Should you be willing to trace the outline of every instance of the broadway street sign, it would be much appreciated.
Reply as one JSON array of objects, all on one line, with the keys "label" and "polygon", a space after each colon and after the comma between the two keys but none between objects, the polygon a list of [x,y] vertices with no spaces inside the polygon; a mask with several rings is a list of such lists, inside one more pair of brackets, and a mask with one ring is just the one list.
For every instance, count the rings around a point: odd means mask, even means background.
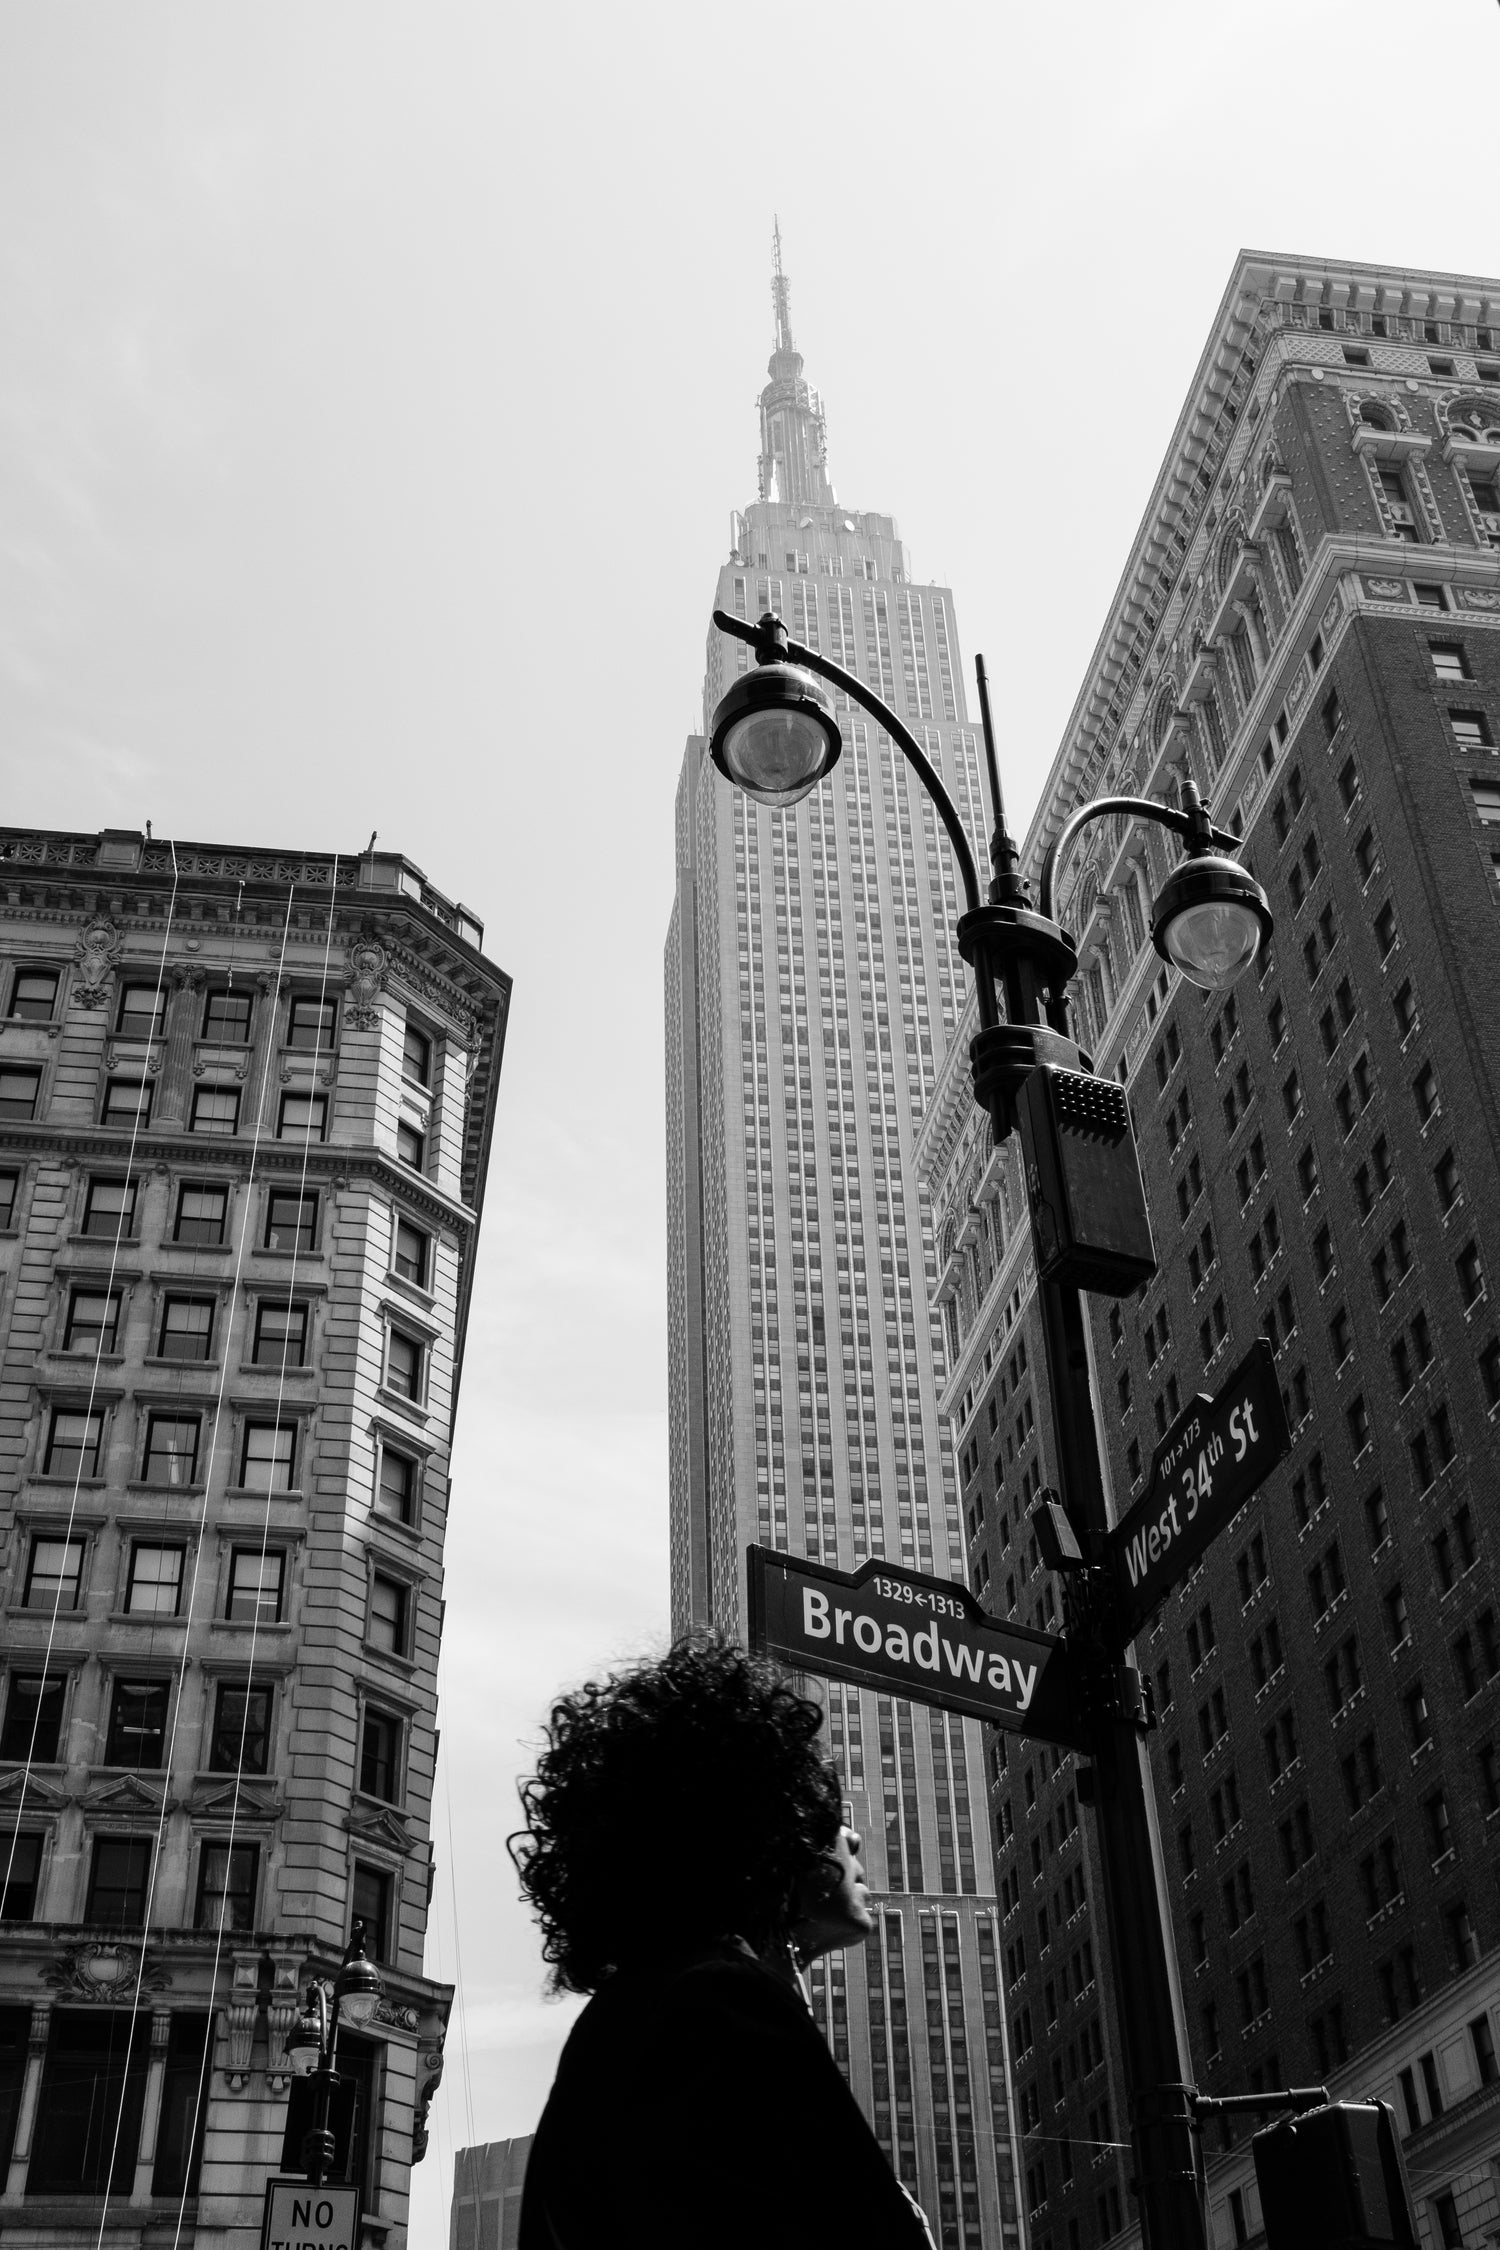
[{"label": "broadway street sign", "polygon": [[1009,1730],[1066,1747],[1085,1748],[1067,1650],[1060,1639],[992,1619],[961,1584],[915,1572],[883,1559],[871,1559],[852,1575],[775,1549],[748,1548],[750,1645],[791,1667],[970,1715]]},{"label": "broadway street sign", "polygon": [[1129,1640],[1287,1452],[1291,1442],[1270,1344],[1260,1337],[1214,1399],[1200,1393],[1184,1410],[1157,1448],[1147,1490],[1111,1533],[1108,1554],[1116,1577],[1125,1640]]}]

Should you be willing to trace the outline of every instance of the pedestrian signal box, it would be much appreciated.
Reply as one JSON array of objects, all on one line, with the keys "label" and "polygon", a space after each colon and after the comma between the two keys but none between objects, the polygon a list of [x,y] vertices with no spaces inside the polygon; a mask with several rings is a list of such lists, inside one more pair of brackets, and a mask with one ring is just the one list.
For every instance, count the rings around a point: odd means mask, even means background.
[{"label": "pedestrian signal box", "polygon": [[1394,2115],[1387,2103],[1333,2103],[1287,2118],[1255,2136],[1252,2145],[1268,2250],[1370,2250],[1420,2250]]},{"label": "pedestrian signal box", "polygon": [[1017,1100],[1017,1120],[1022,1140],[1037,1267],[1042,1277],[1113,1297],[1129,1296],[1156,1268],[1149,1219],[1128,1103],[1123,1089],[1110,1079],[1041,1064],[1026,1077]]}]

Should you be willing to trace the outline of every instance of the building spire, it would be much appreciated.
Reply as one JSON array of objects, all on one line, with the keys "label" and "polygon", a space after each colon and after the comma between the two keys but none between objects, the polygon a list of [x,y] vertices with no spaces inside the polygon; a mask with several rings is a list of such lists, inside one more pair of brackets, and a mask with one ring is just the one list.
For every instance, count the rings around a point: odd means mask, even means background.
[{"label": "building spire", "polygon": [[758,489],[761,501],[777,500],[791,506],[833,506],[837,501],[827,471],[825,419],[821,399],[802,378],[803,360],[793,341],[789,311],[789,283],[783,267],[779,217],[774,217],[772,296],[776,327],[775,343],[767,370],[771,378],[760,399],[761,442]]}]

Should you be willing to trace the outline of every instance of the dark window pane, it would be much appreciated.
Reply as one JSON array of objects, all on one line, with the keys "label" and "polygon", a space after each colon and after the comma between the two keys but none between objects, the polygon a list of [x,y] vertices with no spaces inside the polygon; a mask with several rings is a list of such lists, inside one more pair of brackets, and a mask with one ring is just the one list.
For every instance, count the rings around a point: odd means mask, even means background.
[{"label": "dark window pane", "polygon": [[174,1238],[176,1242],[215,1246],[224,1243],[227,1216],[228,1191],[223,1186],[183,1186],[180,1192]]},{"label": "dark window pane", "polygon": [[166,1740],[169,1688],[166,1681],[131,1681],[116,1679],[113,1688],[105,1752],[105,1764],[155,1771],[161,1769]]},{"label": "dark window pane", "polygon": [[426,1287],[429,1238],[424,1232],[405,1220],[398,1220],[396,1226],[394,1268],[397,1274],[421,1287]]},{"label": "dark window pane", "polygon": [[15,1210],[19,1187],[19,1175],[14,1172],[0,1172],[0,1229],[9,1229],[14,1224]]},{"label": "dark window pane", "polygon": [[167,1298],[159,1342],[159,1357],[200,1363],[211,1357],[215,1299]]},{"label": "dark window pane", "polygon": [[311,1252],[315,1249],[318,1204],[316,1195],[275,1192],[267,1197],[266,1247],[274,1250]]},{"label": "dark window pane", "polygon": [[249,1039],[251,1012],[251,994],[246,991],[222,990],[209,992],[206,997],[202,1036],[226,1044],[246,1044]]},{"label": "dark window pane", "polygon": [[109,1239],[128,1237],[134,1233],[136,1182],[127,1180],[95,1178],[89,1184],[82,1230],[87,1235]]},{"label": "dark window pane", "polygon": [[389,1448],[382,1447],[376,1499],[377,1511],[402,1522],[409,1522],[412,1516],[416,1481],[416,1463],[409,1458]]},{"label": "dark window pane", "polygon": [[363,1923],[367,1953],[373,1960],[382,1961],[389,1959],[389,1920],[392,1884],[389,1873],[362,1863],[356,1863],[353,1878],[351,1904],[351,1936],[354,1922]]},{"label": "dark window pane", "polygon": [[186,1552],[182,1546],[138,1543],[133,1547],[125,1607],[129,1613],[173,1617],[179,1613]]},{"label": "dark window pane", "polygon": [[189,1130],[198,1135],[233,1136],[238,1130],[240,1098],[238,1090],[224,1087],[200,1087],[194,1091]]},{"label": "dark window pane", "polygon": [[[206,2014],[176,2009],[171,2015],[152,2183],[153,2197],[176,2198],[197,2193],[207,2109],[208,2080],[204,2065],[210,2019]],[[236,1847],[254,1854],[255,1846]]]},{"label": "dark window pane", "polygon": [[370,1608],[369,1640],[374,1646],[399,1655],[405,1655],[407,1612],[407,1589],[399,1583],[377,1573],[373,1578]]},{"label": "dark window pane", "polygon": [[150,1126],[153,1088],[150,1082],[116,1079],[107,1083],[101,1122],[125,1129]]},{"label": "dark window pane", "polygon": [[421,1396],[423,1347],[417,1340],[396,1329],[391,1329],[389,1336],[387,1363],[387,1382],[389,1387],[406,1397],[416,1400]]},{"label": "dark window pane", "polygon": [[272,1690],[268,1687],[225,1684],[218,1689],[209,1764],[212,1771],[264,1774],[268,1769]]},{"label": "dark window pane", "polygon": [[281,1619],[285,1556],[282,1551],[253,1548],[235,1548],[232,1553],[226,1615],[230,1621],[275,1624]]},{"label": "dark window pane", "polygon": [[431,1040],[409,1022],[404,1029],[403,1068],[405,1075],[425,1087],[430,1082],[431,1052]]},{"label": "dark window pane", "polygon": [[85,1543],[82,1539],[62,1540],[37,1536],[33,1539],[23,1606],[32,1609],[72,1611],[79,1607]]},{"label": "dark window pane", "polygon": [[[49,2194],[128,2197],[132,2191],[149,2061],[150,2011],[57,2009],[52,2013],[27,2184],[28,2196]],[[149,1842],[106,1845],[102,1839],[96,1846],[95,1874],[103,1851],[143,1853],[142,1868],[149,1862]],[[133,1924],[111,1914],[111,1926],[139,1926],[139,1916]]]},{"label": "dark window pane", "polygon": [[12,990],[10,1016],[14,1019],[37,1021],[50,1021],[54,1011],[59,982],[59,972],[52,970],[17,970]]},{"label": "dark window pane", "polygon": [[308,1308],[305,1304],[278,1304],[262,1302],[258,1307],[252,1361],[257,1366],[300,1368],[305,1363]]},{"label": "dark window pane", "polygon": [[117,1019],[117,1033],[129,1038],[154,1039],[160,1035],[165,1008],[166,992],[154,984],[128,984],[122,989]]},{"label": "dark window pane", "polygon": [[396,1801],[398,1760],[400,1742],[400,1722],[393,1716],[367,1707],[364,1716],[361,1750],[360,1787],[362,1791],[387,1801]]},{"label": "dark window pane", "polygon": [[199,1434],[199,1423],[196,1417],[175,1417],[153,1414],[149,1419],[146,1451],[143,1463],[143,1478],[148,1483],[171,1486],[187,1485],[196,1481]]},{"label": "dark window pane", "polygon": [[0,1734],[0,1757],[20,1759],[45,1764],[58,1760],[66,1685],[64,1677],[13,1673],[9,1680],[3,1725]]},{"label": "dark window pane", "polygon": [[64,1339],[64,1350],[86,1352],[94,1356],[115,1353],[120,1306],[120,1294],[75,1290],[71,1294]]},{"label": "dark window pane", "polygon": [[413,1126],[403,1121],[397,1126],[397,1152],[400,1159],[413,1168],[419,1169],[423,1166],[425,1155],[425,1135]]},{"label": "dark window pane", "polygon": [[246,1489],[263,1492],[290,1490],[294,1480],[296,1430],[294,1423],[249,1424],[246,1429],[242,1457],[241,1485]]},{"label": "dark window pane", "polygon": [[286,1044],[293,1048],[307,1050],[328,1050],[334,1045],[336,1030],[337,1002],[297,996],[290,1004]]},{"label": "dark window pane", "polygon": [[291,1140],[321,1141],[325,1136],[327,1105],[327,1096],[287,1093],[282,1096],[276,1137]]},{"label": "dark window pane", "polygon": [[95,1839],[86,1915],[87,1921],[114,1927],[140,1928],[145,1922],[152,1846],[150,1838],[122,1838],[100,1837]]},{"label": "dark window pane", "polygon": [[0,1841],[0,1921],[31,1921],[34,1917],[42,1858],[43,1839],[40,1835],[19,1833],[11,1830]]},{"label": "dark window pane", "polygon": [[45,1460],[45,1474],[58,1476],[98,1476],[102,1440],[102,1414],[56,1408],[53,1413]]},{"label": "dark window pane", "polygon": [[0,1068],[0,1118],[31,1120],[36,1113],[41,1077],[40,1071],[22,1068]]}]

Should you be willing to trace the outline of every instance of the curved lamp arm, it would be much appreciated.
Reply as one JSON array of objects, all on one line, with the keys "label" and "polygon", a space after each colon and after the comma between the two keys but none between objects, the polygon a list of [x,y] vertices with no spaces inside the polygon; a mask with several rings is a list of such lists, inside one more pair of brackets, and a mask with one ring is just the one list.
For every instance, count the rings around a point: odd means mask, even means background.
[{"label": "curved lamp arm", "polygon": [[807,670],[835,685],[886,729],[918,774],[948,832],[958,862],[969,912],[977,910],[981,903],[978,877],[969,843],[956,810],[936,770],[900,718],[857,678],[818,652],[790,639],[779,625],[775,634],[716,609],[711,616],[717,628],[753,647],[760,662],[781,660]]},{"label": "curved lamp arm", "polygon": [[1122,811],[1150,820],[1185,839],[1190,850],[1205,851],[1211,847],[1238,853],[1244,840],[1218,828],[1210,821],[1192,780],[1183,783],[1183,809],[1177,810],[1146,799],[1128,796],[1110,796],[1094,800],[1075,811],[1059,832],[1045,856],[1040,881],[1039,911],[1048,921],[1054,918],[1053,902],[1059,863],[1080,832],[1092,820]]}]

